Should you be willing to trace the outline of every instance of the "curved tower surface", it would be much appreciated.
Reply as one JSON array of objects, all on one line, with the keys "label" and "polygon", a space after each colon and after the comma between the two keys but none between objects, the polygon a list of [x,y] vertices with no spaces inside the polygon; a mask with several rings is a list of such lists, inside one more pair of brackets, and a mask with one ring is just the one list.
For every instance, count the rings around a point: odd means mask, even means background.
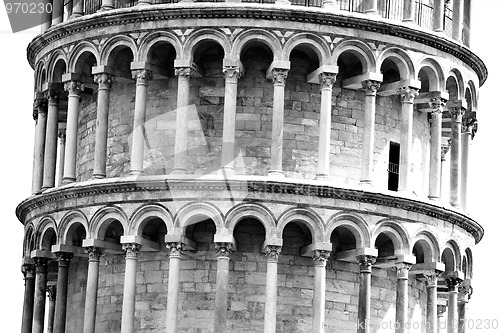
[{"label": "curved tower surface", "polygon": [[127,3],[111,0],[53,1],[54,17],[42,25],[42,32],[28,46],[28,61],[35,71],[35,133],[32,195],[18,205],[16,214],[24,226],[23,265],[25,284],[22,333],[169,332],[416,332],[437,332],[440,325],[450,332],[464,332],[464,327],[451,328],[464,320],[471,292],[474,247],[483,237],[483,229],[467,212],[467,178],[469,147],[476,132],[477,92],[488,76],[484,63],[469,49],[471,0],[276,0],[208,2],[148,0]]}]

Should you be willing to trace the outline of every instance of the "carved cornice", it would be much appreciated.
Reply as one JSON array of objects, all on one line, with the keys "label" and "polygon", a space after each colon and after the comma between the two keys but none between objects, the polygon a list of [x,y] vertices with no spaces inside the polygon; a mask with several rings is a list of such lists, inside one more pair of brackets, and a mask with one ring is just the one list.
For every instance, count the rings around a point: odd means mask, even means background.
[{"label": "carved cornice", "polygon": [[[61,201],[71,200],[76,202],[86,198],[104,194],[108,195],[126,193],[130,197],[134,192],[139,193],[146,191],[151,192],[162,192],[172,190],[205,191],[209,190],[218,191],[226,191],[228,186],[233,189],[241,188],[250,194],[248,200],[259,201],[262,193],[273,194],[277,197],[282,197],[278,194],[287,195],[294,195],[345,200],[397,208],[416,213],[450,223],[462,228],[473,236],[477,243],[482,239],[484,232],[483,228],[471,218],[463,213],[426,202],[403,197],[397,197],[369,191],[346,188],[342,188],[316,184],[300,183],[302,184],[260,180],[203,180],[199,179],[181,180],[154,177],[150,179],[146,177],[142,180],[130,181],[129,180],[117,181],[113,179],[108,183],[99,182],[63,188],[33,196],[20,203],[16,209],[16,214],[21,223],[27,223],[26,219],[29,213]],[[282,203],[290,202],[283,198]],[[314,207],[314,203],[309,206]]]},{"label": "carved cornice", "polygon": [[380,21],[369,16],[363,17],[346,12],[336,13],[323,12],[302,7],[279,8],[259,6],[257,11],[253,5],[235,7],[231,4],[209,3],[203,3],[198,6],[191,4],[188,8],[181,4],[171,4],[150,6],[145,6],[138,10],[130,11],[130,8],[117,9],[85,16],[77,20],[70,20],[56,26],[38,36],[29,44],[27,57],[34,70],[36,56],[44,47],[62,38],[95,28],[100,29],[111,26],[119,26],[154,21],[168,21],[180,19],[225,19],[223,18],[258,20],[281,20],[291,22],[319,24],[329,26],[363,30],[406,39],[429,46],[449,54],[464,62],[477,73],[481,86],[485,81],[488,75],[487,69],[483,61],[469,49],[450,39],[427,30],[418,30],[402,25],[397,22]]}]

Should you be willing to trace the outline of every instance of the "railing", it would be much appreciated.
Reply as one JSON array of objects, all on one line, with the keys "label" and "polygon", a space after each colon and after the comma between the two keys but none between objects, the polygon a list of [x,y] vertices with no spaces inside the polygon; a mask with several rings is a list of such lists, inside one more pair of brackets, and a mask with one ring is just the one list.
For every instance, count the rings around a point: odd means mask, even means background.
[{"label": "railing", "polygon": [[388,163],[388,167],[387,171],[390,173],[395,174],[399,174],[399,165],[395,163],[390,162]]}]

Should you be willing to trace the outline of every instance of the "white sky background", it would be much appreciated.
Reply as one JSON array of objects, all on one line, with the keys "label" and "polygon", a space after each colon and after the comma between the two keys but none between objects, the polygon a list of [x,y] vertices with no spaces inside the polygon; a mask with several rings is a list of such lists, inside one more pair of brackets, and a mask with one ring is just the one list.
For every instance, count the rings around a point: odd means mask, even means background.
[{"label": "white sky background", "polygon": [[[0,193],[0,221],[2,233],[1,241],[0,282],[1,291],[0,312],[0,331],[7,333],[20,331],[24,288],[21,267],[23,228],[15,215],[15,206],[31,194],[31,185],[34,127],[32,116],[33,92],[33,72],[26,59],[26,47],[39,29],[13,34],[4,9],[0,9],[0,61],[3,75],[0,79],[0,172],[3,189]],[[500,91],[495,85],[500,81],[500,64],[494,62],[500,61],[498,29],[499,0],[474,0],[473,7],[471,49],[482,58],[489,70],[488,80],[480,89],[478,112],[479,130],[472,144],[469,180],[469,212],[485,229],[485,236],[473,251],[474,267],[473,294],[469,308],[468,317],[475,320],[475,324],[483,324],[482,329],[470,329],[469,332],[500,332],[500,328],[485,330],[485,320],[500,320],[499,302],[500,298],[500,265],[497,256],[499,248],[500,217],[495,214],[500,196],[496,192],[500,187],[500,178],[496,173],[500,171],[499,143],[500,123],[497,107]]]}]

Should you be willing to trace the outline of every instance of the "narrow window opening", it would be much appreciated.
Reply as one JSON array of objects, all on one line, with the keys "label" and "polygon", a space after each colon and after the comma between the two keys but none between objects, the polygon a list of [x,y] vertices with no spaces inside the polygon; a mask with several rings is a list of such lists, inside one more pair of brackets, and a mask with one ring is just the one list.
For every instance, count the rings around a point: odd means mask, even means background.
[{"label": "narrow window opening", "polygon": [[399,167],[400,151],[400,147],[399,143],[390,142],[389,154],[388,173],[388,190],[394,191],[398,191],[399,179]]}]

